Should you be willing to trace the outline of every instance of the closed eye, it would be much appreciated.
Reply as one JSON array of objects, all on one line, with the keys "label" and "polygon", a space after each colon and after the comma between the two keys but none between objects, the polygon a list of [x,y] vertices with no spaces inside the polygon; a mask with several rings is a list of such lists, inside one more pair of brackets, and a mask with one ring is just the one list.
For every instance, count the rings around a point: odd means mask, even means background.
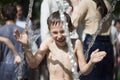
[{"label": "closed eye", "polygon": [[53,34],[57,34],[59,32],[53,32]]},{"label": "closed eye", "polygon": [[61,31],[60,32],[60,33],[64,33],[64,30],[63,30]]}]

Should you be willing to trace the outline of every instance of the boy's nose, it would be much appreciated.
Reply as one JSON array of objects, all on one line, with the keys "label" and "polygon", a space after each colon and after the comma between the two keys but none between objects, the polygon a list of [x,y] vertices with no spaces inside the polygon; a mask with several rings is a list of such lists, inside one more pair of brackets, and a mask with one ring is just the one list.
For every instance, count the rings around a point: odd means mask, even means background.
[{"label": "boy's nose", "polygon": [[62,36],[62,34],[58,34],[58,38],[61,38]]}]

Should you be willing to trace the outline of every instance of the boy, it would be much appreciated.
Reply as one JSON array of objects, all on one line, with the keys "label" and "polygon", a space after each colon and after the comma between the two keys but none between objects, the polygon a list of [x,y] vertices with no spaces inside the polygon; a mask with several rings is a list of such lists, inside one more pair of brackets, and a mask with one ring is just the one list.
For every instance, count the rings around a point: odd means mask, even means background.
[{"label": "boy", "polygon": [[[64,32],[62,23],[60,17],[59,11],[57,11],[50,15],[47,21],[48,22],[49,30],[51,35],[52,36],[41,43],[40,47],[35,55],[33,57],[31,50],[30,51],[27,39],[27,31],[25,31],[26,34],[25,34],[21,36],[21,35],[18,30],[15,31],[15,35],[17,40],[22,43],[26,54],[25,53],[26,57],[28,63],[31,68],[36,68],[40,63],[46,54],[47,56],[47,64],[50,76],[49,75],[50,80],[73,80],[73,76],[71,69],[71,65],[69,57],[68,48],[66,44],[66,39],[65,32]],[[87,64],[86,62],[81,41],[77,39],[78,40],[72,40],[73,45],[74,47],[75,59],[78,64],[78,65],[80,68],[81,73],[85,75],[89,73],[94,65],[96,63],[102,60],[106,55],[106,53],[104,51],[98,52],[99,51],[98,49],[96,50],[92,53],[90,61]],[[72,29],[73,24],[72,26],[71,20],[69,16],[70,15],[65,14],[65,15],[67,19],[68,25],[70,32]]]}]

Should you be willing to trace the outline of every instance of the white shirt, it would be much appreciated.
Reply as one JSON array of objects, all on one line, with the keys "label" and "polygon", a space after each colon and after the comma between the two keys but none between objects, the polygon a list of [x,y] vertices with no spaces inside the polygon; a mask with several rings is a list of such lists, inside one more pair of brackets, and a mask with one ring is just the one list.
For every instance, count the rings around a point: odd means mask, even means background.
[{"label": "white shirt", "polygon": [[[19,27],[25,28],[26,24],[26,19],[24,17],[22,20],[18,19],[16,19],[16,25],[21,26]],[[29,22],[29,25],[31,28],[32,24],[31,19]]]}]

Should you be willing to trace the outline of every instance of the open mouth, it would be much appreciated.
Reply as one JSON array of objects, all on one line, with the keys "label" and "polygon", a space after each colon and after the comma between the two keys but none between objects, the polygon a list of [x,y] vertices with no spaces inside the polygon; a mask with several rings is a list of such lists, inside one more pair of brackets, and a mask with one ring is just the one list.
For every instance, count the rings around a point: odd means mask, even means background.
[{"label": "open mouth", "polygon": [[65,38],[57,40],[59,42],[65,42]]}]

